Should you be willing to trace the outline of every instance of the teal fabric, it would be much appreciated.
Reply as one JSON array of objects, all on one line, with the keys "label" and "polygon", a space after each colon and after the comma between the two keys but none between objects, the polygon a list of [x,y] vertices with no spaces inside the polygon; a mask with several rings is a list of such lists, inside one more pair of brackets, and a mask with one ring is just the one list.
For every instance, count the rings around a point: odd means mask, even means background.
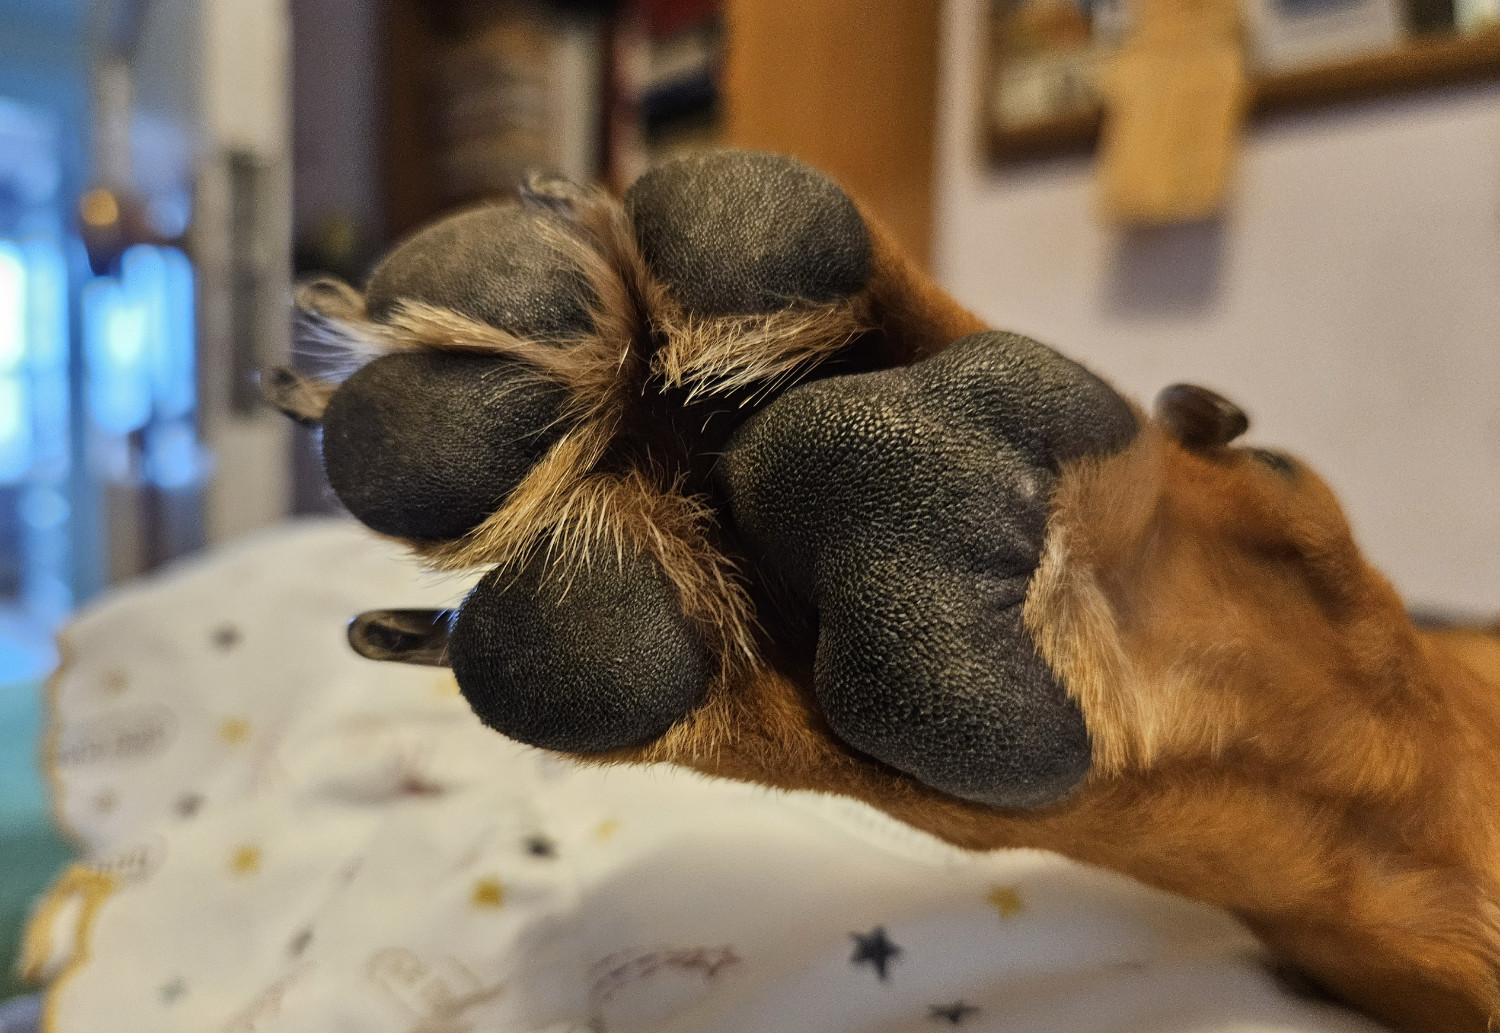
[{"label": "teal fabric", "polygon": [[0,685],[0,966],[0,1001],[32,989],[20,981],[15,969],[24,925],[36,898],[67,863],[72,852],[52,822],[45,787],[38,764],[38,744],[42,721],[42,687],[40,683]]}]

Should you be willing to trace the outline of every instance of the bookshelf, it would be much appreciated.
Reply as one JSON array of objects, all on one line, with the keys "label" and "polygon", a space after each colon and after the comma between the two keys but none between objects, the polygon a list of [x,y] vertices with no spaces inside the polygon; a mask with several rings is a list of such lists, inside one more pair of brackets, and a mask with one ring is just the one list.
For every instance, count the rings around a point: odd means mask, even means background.
[{"label": "bookshelf", "polygon": [[[606,70],[594,115],[599,141],[598,165],[583,175],[620,190],[649,162],[679,147],[720,145],[769,150],[799,156],[837,179],[915,255],[925,256],[930,248],[940,0],[807,0],[794,4],[761,0],[659,0],[606,6],[573,4],[600,20]],[[469,31],[462,23],[463,0],[388,0],[383,63],[385,75],[385,208],[389,234],[395,239],[465,199],[445,190],[438,158],[444,147],[437,74],[457,38]],[[642,33],[629,19],[679,19],[687,7],[714,7],[723,26],[724,52],[712,127],[690,119],[675,133],[646,132],[647,140],[631,142],[620,112],[652,107],[620,94],[635,88],[629,81],[641,55],[620,52]],[[681,36],[677,33],[657,63],[669,64],[680,59]],[[512,5],[492,4],[489,10],[506,10]]]}]

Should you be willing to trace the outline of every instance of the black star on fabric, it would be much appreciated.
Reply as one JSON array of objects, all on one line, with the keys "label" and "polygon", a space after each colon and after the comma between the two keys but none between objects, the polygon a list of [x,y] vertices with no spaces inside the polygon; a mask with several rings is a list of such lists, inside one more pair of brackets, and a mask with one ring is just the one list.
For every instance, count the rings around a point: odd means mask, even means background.
[{"label": "black star on fabric", "polygon": [[178,815],[183,818],[191,818],[197,814],[205,799],[200,794],[194,793],[188,793],[179,797],[175,805],[175,809]]},{"label": "black star on fabric", "polygon": [[935,1022],[946,1022],[951,1025],[957,1026],[966,1021],[968,1017],[979,1013],[981,1009],[975,1006],[969,1005],[962,1001],[957,1001],[952,1004],[944,1006],[935,1005],[929,1006],[928,1021]]},{"label": "black star on fabric", "polygon": [[177,977],[160,987],[160,993],[163,1003],[170,1005],[175,1003],[186,991],[186,983],[181,977]]},{"label": "black star on fabric", "polygon": [[548,837],[538,834],[528,838],[525,844],[527,852],[533,856],[540,858],[553,858],[556,854],[556,846]]},{"label": "black star on fabric", "polygon": [[856,966],[868,963],[874,967],[880,980],[885,982],[888,978],[888,964],[902,954],[902,949],[889,939],[883,927],[878,926],[868,934],[850,933],[851,938],[855,941],[856,947],[849,961]]},{"label": "black star on fabric", "polygon": [[228,651],[238,644],[242,636],[240,631],[234,624],[224,624],[213,630],[211,637],[211,641],[216,648],[222,651]]}]

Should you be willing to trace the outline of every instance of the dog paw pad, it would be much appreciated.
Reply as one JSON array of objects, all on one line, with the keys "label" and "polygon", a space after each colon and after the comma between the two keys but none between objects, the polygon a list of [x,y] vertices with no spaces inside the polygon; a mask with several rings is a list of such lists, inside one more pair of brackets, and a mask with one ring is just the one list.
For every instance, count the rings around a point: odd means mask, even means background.
[{"label": "dog paw pad", "polygon": [[658,737],[702,700],[716,665],[680,612],[673,588],[655,562],[642,553],[586,557],[565,574],[549,568],[541,554],[517,572],[495,570],[480,582],[459,612],[448,649],[454,672],[471,706],[485,724],[517,740],[545,748],[589,755],[641,744]]},{"label": "dog paw pad", "polygon": [[333,393],[322,416],[324,467],[335,493],[356,518],[380,533],[427,542],[455,539],[477,526],[495,512],[562,432],[563,392],[554,385],[525,374],[515,362],[493,357],[429,351],[385,354],[359,369]]},{"label": "dog paw pad", "polygon": [[646,173],[627,192],[624,203],[645,262],[683,308],[694,315],[711,317],[768,314],[799,304],[824,304],[841,300],[864,290],[872,274],[873,261],[868,231],[859,211],[840,187],[807,165],[786,157],[742,151],[723,151],[677,158]]},{"label": "dog paw pad", "polygon": [[1055,802],[1076,786],[1089,770],[1091,746],[1082,713],[1038,654],[1022,618],[1027,589],[1042,555],[1050,495],[1060,462],[1077,454],[1117,449],[1134,434],[1134,416],[1122,400],[1092,375],[1043,346],[1015,335],[988,333],[965,338],[933,358],[909,367],[811,382],[793,389],[744,425],[730,441],[719,470],[735,525],[765,572],[818,617],[813,685],[829,725],[847,744],[951,795],[998,806],[1033,807]]},{"label": "dog paw pad", "polygon": [[403,302],[416,302],[446,308],[477,321],[521,337],[546,339],[586,332],[592,325],[590,310],[596,301],[583,273],[567,252],[574,230],[562,215],[547,206],[511,203],[471,209],[438,222],[409,238],[375,269],[365,290],[365,305],[371,320],[386,322]]}]

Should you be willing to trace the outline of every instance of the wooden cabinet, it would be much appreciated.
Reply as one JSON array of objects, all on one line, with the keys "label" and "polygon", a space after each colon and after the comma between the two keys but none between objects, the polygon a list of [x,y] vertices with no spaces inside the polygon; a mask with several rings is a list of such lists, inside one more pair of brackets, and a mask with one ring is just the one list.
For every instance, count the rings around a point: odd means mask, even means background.
[{"label": "wooden cabinet", "polygon": [[728,58],[725,74],[726,106],[725,138],[729,145],[788,153],[803,158],[838,180],[878,219],[890,228],[911,254],[926,260],[931,247],[940,6],[937,0],[727,0]]}]

